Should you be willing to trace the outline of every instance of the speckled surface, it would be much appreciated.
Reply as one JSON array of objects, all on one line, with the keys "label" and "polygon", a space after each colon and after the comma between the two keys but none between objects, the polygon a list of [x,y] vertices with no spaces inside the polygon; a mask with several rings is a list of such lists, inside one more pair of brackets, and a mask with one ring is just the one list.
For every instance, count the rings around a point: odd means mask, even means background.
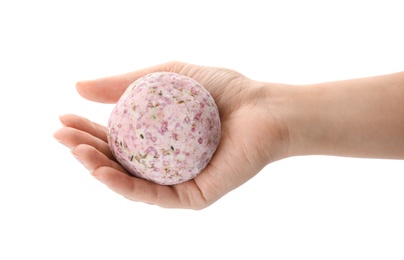
[{"label": "speckled surface", "polygon": [[220,118],[217,107],[213,99],[207,90],[193,79],[175,73],[165,72],[157,72],[145,76],[132,83],[123,94],[113,110],[108,123],[108,141],[115,158],[134,176],[146,179],[164,185],[171,185],[180,183],[193,178],[207,166],[219,143],[221,130]]}]

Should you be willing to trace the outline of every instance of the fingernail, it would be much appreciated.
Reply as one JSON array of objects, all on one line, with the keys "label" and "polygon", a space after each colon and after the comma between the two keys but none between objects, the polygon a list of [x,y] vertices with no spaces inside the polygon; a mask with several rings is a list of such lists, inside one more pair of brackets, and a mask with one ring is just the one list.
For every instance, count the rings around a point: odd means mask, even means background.
[{"label": "fingernail", "polygon": [[62,126],[65,127],[66,126],[63,121],[63,115],[60,115],[59,118],[59,120]]},{"label": "fingernail", "polygon": [[91,174],[94,178],[103,183],[104,181],[103,177],[98,174],[95,174],[94,171],[91,171]]},{"label": "fingernail", "polygon": [[52,135],[54,139],[63,145],[67,147],[68,147],[63,141],[56,137],[56,133],[55,131]]},{"label": "fingernail", "polygon": [[76,82],[76,88],[78,88],[88,83],[90,80],[83,80]]},{"label": "fingernail", "polygon": [[73,156],[77,159],[76,160],[80,162],[83,166],[89,170],[87,166],[83,161],[81,157],[76,154],[72,151]]}]

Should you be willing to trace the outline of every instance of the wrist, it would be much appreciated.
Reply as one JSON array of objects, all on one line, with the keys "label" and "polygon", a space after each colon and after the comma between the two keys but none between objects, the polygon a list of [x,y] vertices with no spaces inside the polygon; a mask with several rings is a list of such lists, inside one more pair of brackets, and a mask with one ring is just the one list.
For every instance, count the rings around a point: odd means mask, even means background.
[{"label": "wrist", "polygon": [[326,119],[332,119],[337,117],[331,113],[339,111],[338,110],[332,109],[326,111],[327,105],[327,94],[323,91],[324,89],[309,85],[303,85],[301,86],[290,86],[284,98],[283,104],[277,104],[282,107],[283,114],[282,114],[289,133],[289,145],[287,153],[287,157],[294,156],[320,154],[324,153],[324,145],[328,143],[330,144],[334,141],[328,140],[329,136],[330,125],[332,127],[333,122]]},{"label": "wrist", "polygon": [[[282,84],[266,83],[260,83],[259,94],[258,100],[263,102],[256,102],[261,105],[266,110],[267,130],[268,135],[275,136],[277,143],[268,144],[268,149],[272,151],[271,156],[273,160],[277,160],[293,156],[316,154],[322,154],[323,150],[324,140],[329,133],[329,122],[326,121],[328,111],[324,111],[325,106],[320,101],[327,102],[324,98],[325,94],[315,86],[302,86]],[[328,143],[333,143],[330,139]]]},{"label": "wrist", "polygon": [[[290,92],[295,88],[291,85],[274,83],[260,82],[254,82],[253,87],[254,91],[254,95],[251,99],[257,111],[262,115],[260,119],[263,123],[262,134],[262,147],[261,145],[262,152],[265,156],[267,164],[291,156],[290,149],[291,144],[290,129],[288,125],[289,115],[288,110],[289,110],[288,106],[293,96]],[[253,128],[256,126],[250,126]]]}]

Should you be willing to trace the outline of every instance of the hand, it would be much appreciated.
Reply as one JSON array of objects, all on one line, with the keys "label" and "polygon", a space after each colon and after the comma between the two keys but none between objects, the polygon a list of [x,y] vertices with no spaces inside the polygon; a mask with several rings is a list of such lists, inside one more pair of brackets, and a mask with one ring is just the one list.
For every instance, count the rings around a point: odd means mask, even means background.
[{"label": "hand", "polygon": [[222,129],[221,141],[212,159],[206,168],[192,180],[174,186],[164,186],[131,176],[117,163],[112,154],[107,143],[106,128],[79,116],[73,115],[64,115],[59,118],[64,126],[53,135],[56,139],[70,148],[74,156],[88,168],[94,177],[119,194],[129,199],[166,207],[201,209],[208,206],[230,191],[244,183],[255,175],[270,162],[282,158],[286,149],[285,144],[288,139],[283,124],[268,112],[268,101],[266,97],[267,88],[263,88],[260,83],[252,80],[234,71],[221,68],[206,67],[176,62],[171,62],[126,74],[77,83],[77,89],[80,95],[89,100],[105,103],[115,103],[130,84],[140,77],[152,72],[163,71],[169,71],[179,73],[195,79],[209,91],[215,100],[221,117]]}]

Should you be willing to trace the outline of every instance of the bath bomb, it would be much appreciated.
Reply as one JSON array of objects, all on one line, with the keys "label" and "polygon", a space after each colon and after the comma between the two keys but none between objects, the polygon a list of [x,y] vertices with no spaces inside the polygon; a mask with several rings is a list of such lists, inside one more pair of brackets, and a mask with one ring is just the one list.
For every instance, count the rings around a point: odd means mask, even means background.
[{"label": "bath bomb", "polygon": [[130,84],[113,109],[108,122],[107,129],[108,142],[112,152],[118,162],[133,176],[145,179],[163,185],[172,185],[181,183],[193,178],[207,166],[219,144],[221,132],[221,124],[218,109],[210,93],[200,84],[191,78],[176,73],[166,72],[155,72],[142,77]]}]

